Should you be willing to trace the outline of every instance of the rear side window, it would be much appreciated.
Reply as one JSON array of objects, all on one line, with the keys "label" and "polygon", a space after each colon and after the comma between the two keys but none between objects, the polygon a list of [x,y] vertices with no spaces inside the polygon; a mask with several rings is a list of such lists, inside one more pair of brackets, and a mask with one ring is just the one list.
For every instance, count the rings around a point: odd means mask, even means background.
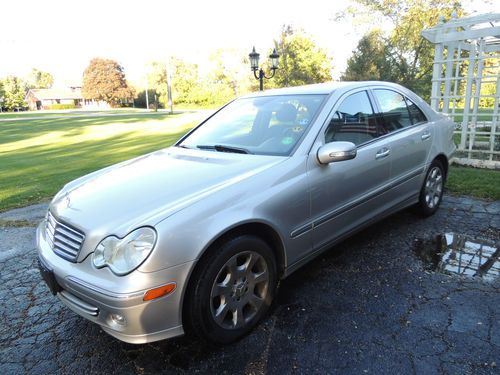
[{"label": "rear side window", "polygon": [[412,125],[412,122],[405,98],[400,94],[394,91],[385,89],[375,89],[373,91],[381,109],[382,115],[382,122],[380,130],[381,135],[396,131]]},{"label": "rear side window", "polygon": [[409,110],[412,122],[413,125],[424,122],[427,122],[427,119],[423,113],[417,105],[413,103],[410,99],[406,98],[406,103]]},{"label": "rear side window", "polygon": [[358,145],[371,140],[377,137],[377,129],[375,117],[371,104],[366,91],[362,91],[353,94],[344,99],[331,118],[325,133],[325,143],[336,141],[347,141]]}]

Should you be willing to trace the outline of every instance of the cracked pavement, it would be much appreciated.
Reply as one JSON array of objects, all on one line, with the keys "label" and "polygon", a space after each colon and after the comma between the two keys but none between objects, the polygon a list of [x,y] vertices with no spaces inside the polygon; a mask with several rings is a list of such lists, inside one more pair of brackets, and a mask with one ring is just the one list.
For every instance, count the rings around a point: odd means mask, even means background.
[{"label": "cracked pavement", "polygon": [[500,246],[500,201],[492,202],[446,195],[439,211],[432,217],[423,219],[406,210],[381,221],[331,249],[283,281],[270,313],[251,334],[235,344],[223,347],[211,347],[196,339],[185,337],[143,345],[125,344],[104,333],[99,327],[76,315],[49,293],[38,272],[34,244],[34,226],[42,219],[46,204],[0,213],[0,311],[2,322],[0,328],[0,374],[93,373],[141,374],[158,373],[308,373],[374,374],[387,373],[431,374],[498,374],[500,363],[500,280],[487,281],[482,279],[431,272],[415,253],[416,242],[430,240],[440,233],[452,232],[490,240]]}]

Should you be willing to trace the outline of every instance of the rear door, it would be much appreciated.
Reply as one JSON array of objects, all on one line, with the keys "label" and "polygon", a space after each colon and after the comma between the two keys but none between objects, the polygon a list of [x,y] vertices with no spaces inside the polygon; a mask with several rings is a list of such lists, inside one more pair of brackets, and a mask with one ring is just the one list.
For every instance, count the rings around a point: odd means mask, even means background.
[{"label": "rear door", "polygon": [[375,99],[378,115],[381,120],[380,137],[386,139],[391,155],[391,166],[390,170],[391,182],[391,198],[394,203],[399,203],[416,195],[421,189],[421,179],[424,172],[432,141],[432,130],[424,114],[413,102],[400,92],[386,88],[376,88],[371,90]]}]

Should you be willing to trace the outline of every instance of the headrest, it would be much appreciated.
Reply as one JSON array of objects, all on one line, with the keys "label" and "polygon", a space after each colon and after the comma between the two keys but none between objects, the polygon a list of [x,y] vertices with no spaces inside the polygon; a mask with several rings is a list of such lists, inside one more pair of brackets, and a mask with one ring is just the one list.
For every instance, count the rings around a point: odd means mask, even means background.
[{"label": "headrest", "polygon": [[282,104],[280,108],[276,111],[276,117],[278,121],[283,122],[291,122],[295,121],[297,114],[297,110],[295,106],[291,104],[287,103],[283,104]]}]

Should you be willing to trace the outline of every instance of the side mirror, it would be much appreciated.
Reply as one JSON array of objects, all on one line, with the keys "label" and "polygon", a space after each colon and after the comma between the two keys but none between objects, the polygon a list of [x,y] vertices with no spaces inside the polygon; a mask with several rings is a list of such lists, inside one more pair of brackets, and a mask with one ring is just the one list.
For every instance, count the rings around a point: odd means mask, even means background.
[{"label": "side mirror", "polygon": [[333,162],[337,162],[341,161],[348,160],[355,158],[357,154],[357,149],[355,144],[351,142],[344,142],[339,141],[326,144],[320,147],[317,152],[317,158],[320,164],[328,164]]}]

